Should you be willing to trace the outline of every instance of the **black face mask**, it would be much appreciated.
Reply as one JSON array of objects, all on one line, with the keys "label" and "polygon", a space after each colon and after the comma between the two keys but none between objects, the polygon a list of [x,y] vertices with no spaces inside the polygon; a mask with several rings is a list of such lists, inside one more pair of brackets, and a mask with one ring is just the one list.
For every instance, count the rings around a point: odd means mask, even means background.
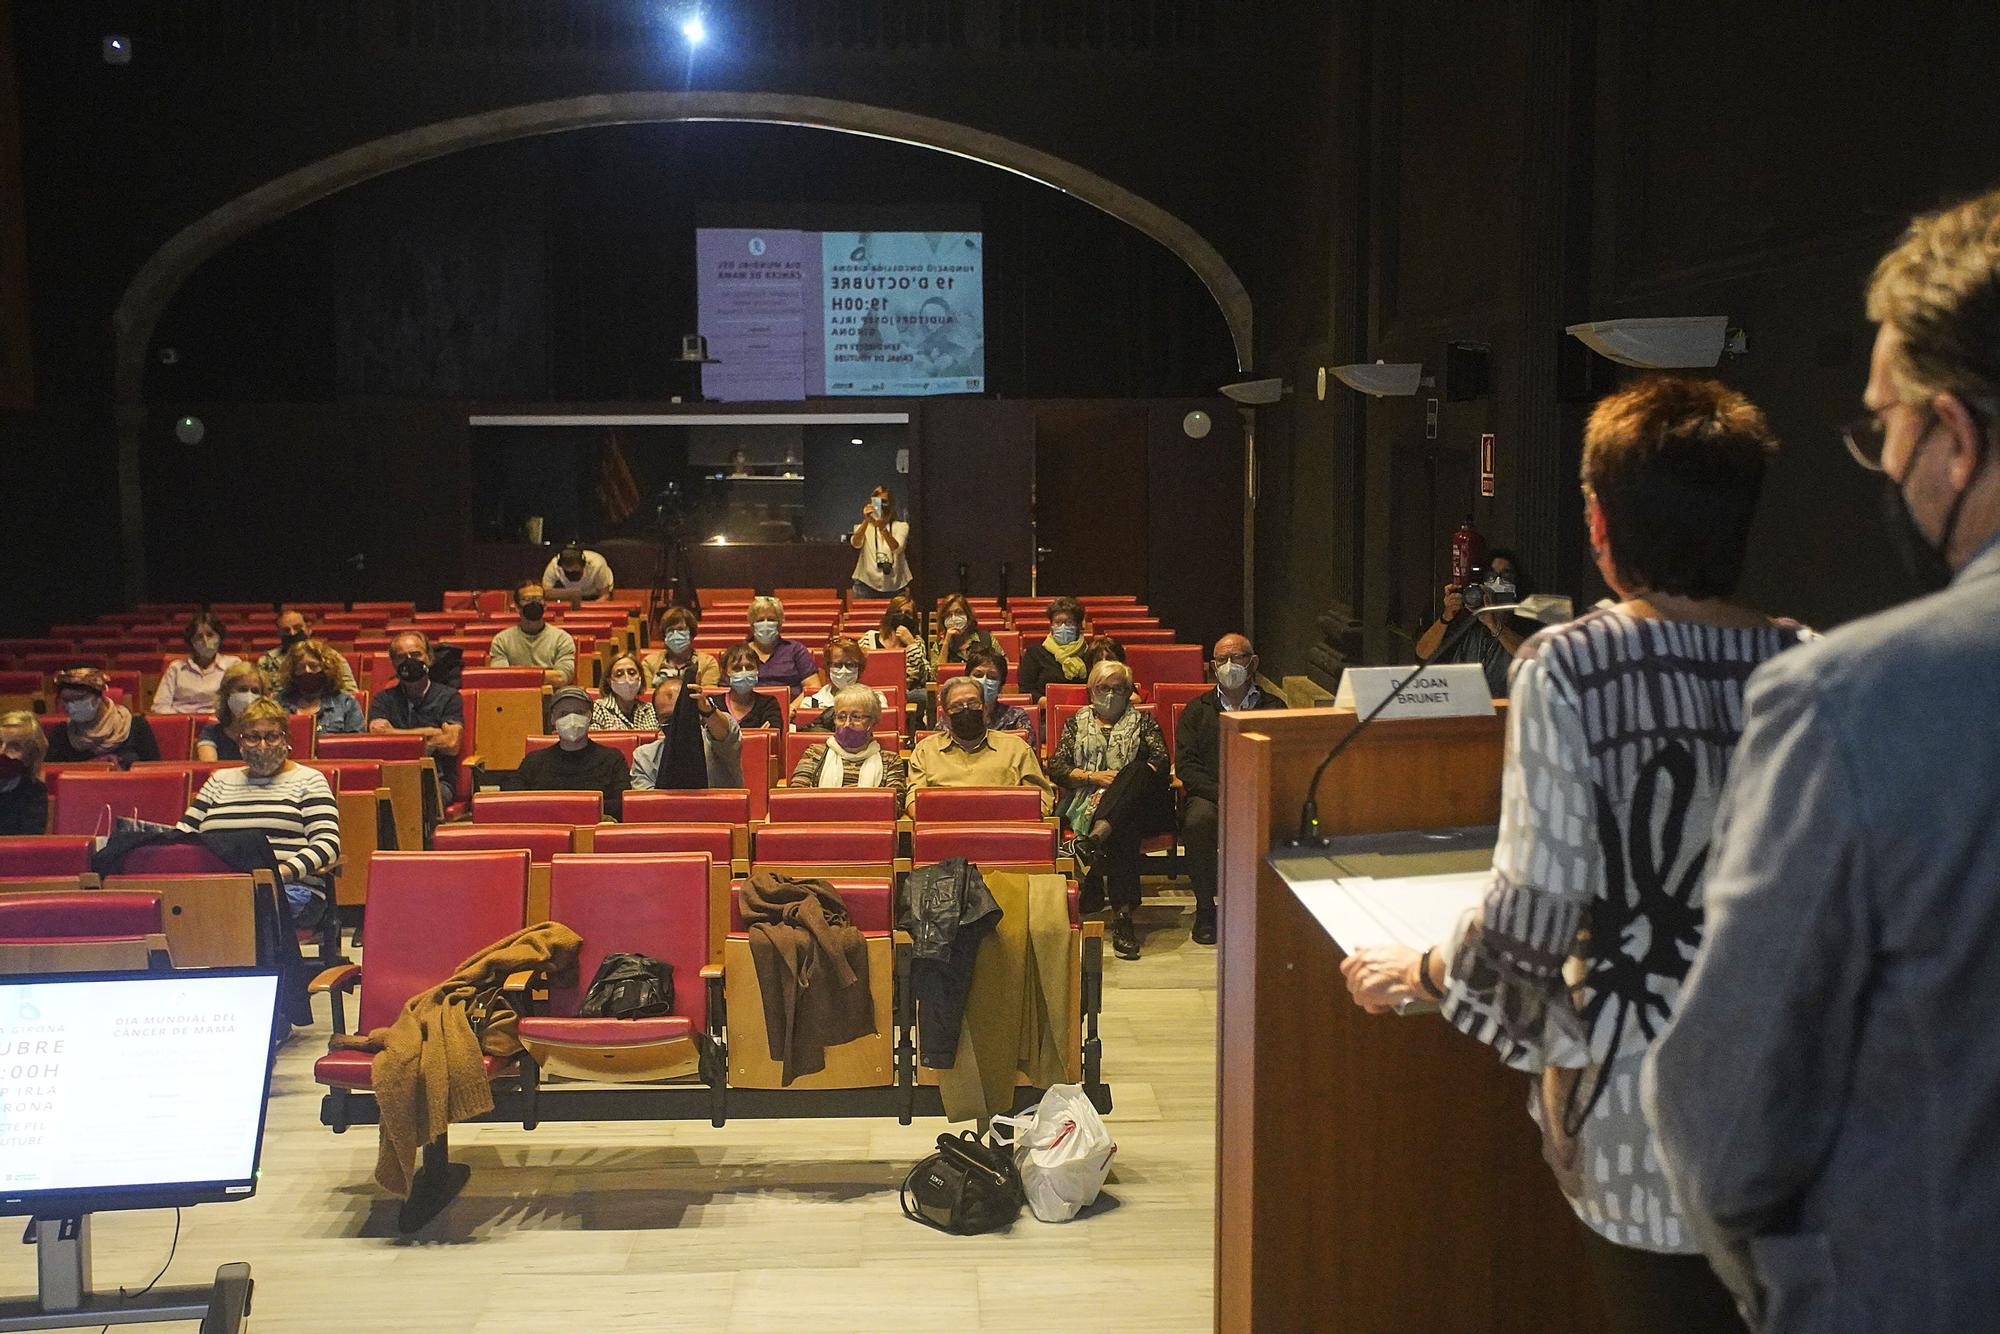
[{"label": "black face mask", "polygon": [[545,608],[544,603],[536,601],[522,603],[519,608],[520,615],[524,620],[533,621],[539,621],[543,619]]},{"label": "black face mask", "polygon": [[282,631],[279,637],[279,642],[282,647],[290,647],[304,641],[309,637],[307,632],[303,630]]},{"label": "black face mask", "polygon": [[987,732],[986,722],[982,708],[968,708],[948,714],[948,726],[954,737],[963,742],[970,743],[978,740]]},{"label": "black face mask", "polygon": [[[1947,558],[1963,505],[1970,492],[1971,482],[1955,498],[1946,514],[1938,541],[1934,544],[1925,536],[1910,507],[1901,482],[1884,474],[1883,521],[1893,546],[1922,593],[1937,592],[1950,584],[1954,571]],[[1920,440],[1905,469],[1906,479],[1920,459],[1924,441]],[[1983,448],[1973,476],[1985,465],[1986,457]]]},{"label": "black face mask", "polygon": [[398,662],[394,669],[399,680],[407,684],[413,684],[423,680],[428,676],[427,666],[420,658],[408,657]]}]

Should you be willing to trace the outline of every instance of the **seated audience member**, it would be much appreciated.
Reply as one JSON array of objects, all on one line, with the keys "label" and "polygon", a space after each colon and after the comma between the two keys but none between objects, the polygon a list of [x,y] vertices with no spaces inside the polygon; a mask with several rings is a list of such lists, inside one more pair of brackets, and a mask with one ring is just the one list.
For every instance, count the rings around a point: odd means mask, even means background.
[{"label": "seated audience member", "polygon": [[1017,704],[1001,704],[999,697],[1004,689],[1008,665],[1004,654],[997,649],[974,649],[966,655],[967,676],[979,683],[984,703],[987,728],[990,732],[1024,731],[1031,747],[1039,748],[1039,728],[1033,713]]},{"label": "seated audience member", "polygon": [[549,597],[565,602],[585,602],[599,600],[609,595],[614,589],[613,573],[602,555],[595,551],[583,549],[578,542],[571,541],[547,564],[541,581]]},{"label": "seated audience member", "polygon": [[760,684],[786,686],[794,695],[818,689],[823,683],[810,651],[802,644],[781,636],[785,608],[778,598],[765,596],[753,599],[748,608],[753,632],[748,645],[758,659]]},{"label": "seated audience member", "polygon": [[463,734],[463,701],[458,690],[432,681],[429,672],[429,642],[420,631],[403,631],[391,639],[389,654],[399,684],[373,693],[370,701],[368,731],[375,733],[414,733],[424,737],[427,752],[435,758],[441,802],[448,807],[454,801],[459,781],[458,756]]},{"label": "seated audience member", "polygon": [[234,721],[235,739],[244,757],[244,767],[218,770],[205,781],[176,828],[187,834],[254,833],[263,835],[279,865],[292,918],[300,926],[318,924],[329,905],[328,879],[341,854],[338,806],[325,775],[290,758],[288,714],[276,700],[263,698],[252,701]]},{"label": "seated audience member", "polygon": [[188,656],[168,664],[160,679],[152,701],[152,713],[198,714],[212,712],[223,673],[241,659],[218,651],[225,631],[220,622],[204,613],[193,618],[184,629],[183,638],[189,649]]},{"label": "seated audience member", "polygon": [[807,746],[789,780],[791,788],[836,787],[888,788],[895,791],[900,810],[907,779],[904,757],[882,749],[873,735],[881,723],[881,700],[872,687],[851,684],[841,688],[826,713],[832,725],[831,739]]},{"label": "seated audience member", "polygon": [[930,679],[928,654],[919,632],[910,601],[906,596],[899,595],[891,599],[876,626],[858,637],[857,643],[865,652],[886,649],[902,650],[905,655],[905,683],[907,692],[913,696],[919,693]]},{"label": "seated audience member", "polygon": [[215,761],[241,762],[243,758],[233,734],[234,720],[252,700],[268,696],[265,680],[258,666],[240,661],[225,673],[219,689],[214,721],[205,724],[197,731],[194,759],[211,763]]},{"label": "seated audience member", "polygon": [[701,686],[713,686],[721,683],[721,668],[716,656],[693,649],[693,642],[699,623],[694,613],[685,606],[670,606],[660,615],[659,622],[661,648],[648,654],[644,660],[645,676],[650,688],[669,676],[689,678]]},{"label": "seated audience member", "polygon": [[57,674],[54,679],[58,704],[67,716],[67,726],[55,730],[45,760],[52,763],[72,763],[112,756],[122,770],[139,761],[157,761],[160,757],[157,740],[146,719],[109,697],[105,673],[94,667],[72,667]]},{"label": "seated audience member", "polygon": [[727,681],[726,710],[741,729],[749,730],[781,728],[784,712],[775,697],[758,692],[760,662],[754,649],[749,644],[738,644],[725,652],[723,664]]},{"label": "seated audience member", "polygon": [[289,713],[314,713],[316,734],[344,734],[362,732],[366,725],[358,699],[352,694],[340,689],[329,668],[327,647],[319,641],[309,639],[293,646],[286,659],[277,700]]},{"label": "seated audience member", "polygon": [[536,581],[525,581],[514,590],[519,623],[498,633],[491,643],[487,665],[491,667],[537,667],[543,670],[545,684],[559,688],[571,684],[575,675],[576,645],[570,633],[545,621],[546,595],[543,586]]},{"label": "seated audience member", "polygon": [[48,748],[47,738],[36,716],[24,710],[12,710],[0,715],[0,836],[41,835],[48,831],[48,793],[42,777],[42,764]]},{"label": "seated audience member", "polygon": [[555,690],[549,702],[550,726],[557,739],[557,745],[528,752],[504,785],[511,791],[599,791],[603,796],[606,819],[620,818],[623,794],[630,784],[627,766],[622,752],[589,738],[594,703],[587,690],[572,686]]},{"label": "seated audience member", "polygon": [[811,727],[827,731],[834,729],[830,714],[834,699],[840,690],[858,682],[865,659],[863,651],[854,639],[837,637],[829,641],[823,654],[827,683],[814,692],[801,694],[793,703],[792,714],[794,727]]},{"label": "seated audience member", "polygon": [[[300,611],[286,610],[279,615],[276,622],[278,645],[264,654],[256,664],[264,677],[266,689],[272,693],[279,689],[285,658],[293,646],[314,637],[310,619]],[[328,668],[341,690],[352,694],[357,692],[358,684],[343,656],[330,645],[324,645],[324,655]]]},{"label": "seated audience member", "polygon": [[1254,679],[1259,660],[1247,636],[1229,633],[1215,643],[1212,664],[1214,688],[1186,704],[1175,727],[1174,770],[1185,790],[1180,825],[1196,902],[1192,938],[1199,945],[1215,944],[1217,919],[1220,736],[1219,713],[1285,708],[1285,700],[1261,692]]},{"label": "seated audience member", "polygon": [[1083,683],[1088,671],[1083,659],[1082,628],[1085,610],[1075,598],[1058,596],[1048,606],[1050,632],[1041,643],[1024,648],[1019,676],[1020,689],[1038,703],[1043,697],[1049,683]]},{"label": "seated audience member", "polygon": [[1069,716],[1050,762],[1050,777],[1068,792],[1062,806],[1065,821],[1075,835],[1073,851],[1087,869],[1080,894],[1083,911],[1096,911],[1108,899],[1113,910],[1112,943],[1120,958],[1135,959],[1140,954],[1133,914],[1140,902],[1141,843],[1146,836],[1171,830],[1174,824],[1167,749],[1156,720],[1132,707],[1135,692],[1129,668],[1114,659],[1093,666],[1087,681],[1091,706]]},{"label": "seated audience member", "polygon": [[[2000,1318],[2000,1271],[1993,1242],[2000,1219],[2000,1053],[1992,1034],[2000,999],[2000,726],[2000,320],[2000,190],[1919,217],[1873,270],[1865,313],[1877,326],[1859,415],[1843,432],[1854,462],[1877,475],[1887,536],[1921,597],[1852,622],[1756,671],[1742,704],[1747,718],[1719,811],[1703,896],[1690,906],[1704,934],[1672,1018],[1654,1044],[1639,1092],[1679,1214],[1755,1330],[1987,1334]],[[1622,1078],[1604,1102],[1624,1111]]]},{"label": "seated audience member", "polygon": [[604,689],[592,710],[590,728],[596,731],[653,731],[658,724],[652,703],[646,698],[645,671],[639,658],[635,654],[621,653],[611,662]]},{"label": "seated audience member", "polygon": [[998,787],[1031,786],[1041,790],[1043,814],[1052,811],[1055,793],[1032,748],[1024,740],[1006,733],[989,733],[986,728],[984,699],[978,684],[967,676],[946,679],[939,687],[939,712],[948,729],[925,738],[915,746],[909,760],[907,791],[912,792],[928,787]]},{"label": "seated audience member", "polygon": [[655,687],[653,702],[662,737],[639,747],[634,756],[630,780],[631,790],[677,790],[715,788],[742,788],[741,730],[729,711],[680,678],[666,678]]},{"label": "seated audience member", "polygon": [[[1485,901],[1428,950],[1381,944],[1356,950],[1341,965],[1355,1003],[1376,1014],[1418,997],[1439,1001],[1444,1019],[1539,1081],[1534,1105],[1546,1159],[1578,1218],[1605,1309],[1591,1327],[1626,1332],[1741,1330],[1729,1296],[1703,1259],[1639,1107],[1642,1062],[1683,998],[1683,981],[1702,948],[1712,823],[1743,734],[1743,692],[1754,671],[1763,680],[1806,634],[1734,601],[1760,491],[1776,441],[1760,412],[1740,393],[1712,380],[1649,376],[1599,401],[1586,424],[1581,471],[1588,533],[1599,573],[1621,601],[1535,635],[1512,680],[1497,841]],[[1831,918],[1787,935],[1759,960],[1759,990],[1781,1000],[1799,954]],[[1804,1048],[1771,1057],[1790,1077],[1825,1054]],[[1741,1122],[1722,1116],[1703,1118],[1704,1133],[1729,1138]],[[1740,1069],[1710,1075],[1723,1083],[1749,1077]],[[1816,790],[1802,778],[1786,799]]]},{"label": "seated audience member", "polygon": [[[1483,612],[1475,613],[1476,623],[1466,628],[1439,663],[1480,663],[1491,695],[1497,699],[1507,697],[1511,665],[1524,642],[1536,627],[1504,613],[1496,614]],[[1437,651],[1457,619],[1465,613],[1463,590],[1455,582],[1444,586],[1443,615],[1420,636],[1415,645],[1415,656],[1421,661]],[[1488,557],[1488,575],[1510,582],[1517,596],[1529,591],[1519,560],[1508,550],[1494,549]]]},{"label": "seated audience member", "polygon": [[968,653],[975,649],[992,649],[994,645],[990,632],[980,627],[975,612],[967,598],[955,592],[940,600],[938,615],[939,632],[932,642],[930,653],[930,664],[934,677],[940,668],[948,664],[964,664]]}]

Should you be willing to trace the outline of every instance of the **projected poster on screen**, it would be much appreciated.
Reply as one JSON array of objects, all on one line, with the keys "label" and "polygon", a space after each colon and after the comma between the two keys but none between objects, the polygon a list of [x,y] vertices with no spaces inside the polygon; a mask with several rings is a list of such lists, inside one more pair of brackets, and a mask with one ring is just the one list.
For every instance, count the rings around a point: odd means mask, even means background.
[{"label": "projected poster on screen", "polygon": [[702,229],[697,237],[701,329],[717,364],[704,367],[703,393],[713,400],[780,400],[816,396],[901,396],[984,392],[983,237],[976,231],[823,232],[743,229]]}]

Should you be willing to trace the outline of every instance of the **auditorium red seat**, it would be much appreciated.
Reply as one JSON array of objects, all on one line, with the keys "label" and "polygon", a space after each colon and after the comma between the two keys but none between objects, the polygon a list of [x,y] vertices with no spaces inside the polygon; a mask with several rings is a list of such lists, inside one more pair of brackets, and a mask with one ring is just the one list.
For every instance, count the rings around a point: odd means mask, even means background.
[{"label": "auditorium red seat", "polygon": [[862,683],[881,686],[904,686],[907,680],[907,664],[904,650],[889,648],[867,650],[860,679]]},{"label": "auditorium red seat", "polygon": [[790,868],[796,870],[835,867],[880,868],[885,874],[894,868],[897,832],[893,822],[843,824],[813,822],[788,824],[770,823],[753,830],[752,869]]},{"label": "auditorium red seat", "polygon": [[532,863],[549,863],[557,853],[569,853],[574,847],[573,826],[559,823],[510,823],[489,822],[442,825],[433,832],[433,847],[435,851],[520,850],[528,852]]},{"label": "auditorium red seat", "polygon": [[1043,819],[1040,790],[1029,787],[961,787],[957,788],[924,788],[910,794],[909,811],[913,829],[927,824],[954,824],[1012,822],[1038,822]]},{"label": "auditorium red seat", "polygon": [[461,688],[491,687],[496,688],[539,688],[546,683],[542,669],[534,667],[489,667],[468,665],[462,669]]},{"label": "auditorium red seat", "polygon": [[592,791],[547,791],[483,792],[475,794],[472,805],[473,823],[525,823],[558,824],[571,827],[597,825],[602,819],[603,793]]},{"label": "auditorium red seat", "polygon": [[895,791],[885,788],[801,788],[776,789],[769,794],[768,818],[772,825],[808,822],[820,823],[893,822],[898,815]]},{"label": "auditorium red seat", "polygon": [[[574,930],[583,940],[573,976],[548,987],[546,1005],[519,1019],[518,1034],[539,1067],[583,1078],[658,1078],[660,1069],[634,1070],[648,1063],[646,1054],[632,1050],[680,1042],[709,1027],[710,903],[710,863],[702,854],[630,854],[560,855],[551,870],[551,917]],[[635,951],[668,964],[673,971],[675,1003],[672,1015],[633,1019],[589,1018],[579,1013],[592,978],[608,954]]]},{"label": "auditorium red seat", "polygon": [[[629,770],[638,747],[659,739],[658,732],[632,731],[592,731],[589,735],[592,740],[620,751]],[[525,750],[530,753],[557,745],[558,738],[546,735],[534,735],[525,738]]]},{"label": "auditorium red seat", "polygon": [[141,938],[161,933],[160,899],[157,894],[101,891],[65,893],[0,895],[0,944],[40,943],[79,943]]},{"label": "auditorium red seat", "polygon": [[138,769],[128,772],[68,772],[52,796],[52,833],[79,835],[110,834],[115,819],[129,817],[162,824],[175,824],[186,811],[189,801],[189,779],[187,773],[171,769]]},{"label": "auditorium red seat", "polygon": [[751,793],[745,789],[709,789],[684,791],[651,790],[626,792],[621,811],[626,824],[657,823],[725,823],[735,826],[746,826],[751,818]]},{"label": "auditorium red seat", "polygon": [[0,879],[38,879],[80,876],[90,874],[94,841],[87,836],[27,835],[0,837]]},{"label": "auditorium red seat", "polygon": [[350,614],[359,616],[364,614],[408,618],[415,614],[415,605],[413,601],[369,601],[351,603],[349,607]]},{"label": "auditorium red seat", "polygon": [[417,760],[426,754],[424,737],[413,733],[363,733],[356,734],[326,734],[316,738],[314,758],[337,759],[371,759],[379,761]]},{"label": "auditorium red seat", "polygon": [[1056,831],[1049,821],[1016,824],[984,823],[934,824],[912,827],[911,861],[914,866],[931,865],[951,857],[962,857],[981,866],[1026,866],[1055,868],[1057,852]]},{"label": "auditorium red seat", "polygon": [[[327,970],[312,981],[310,990],[332,997],[335,1033],[348,1032],[341,998],[359,984],[362,992],[354,1031],[365,1033],[392,1024],[408,1000],[449,977],[462,962],[523,927],[529,858],[525,851],[378,852],[372,868],[367,931],[366,978],[360,965],[347,964]],[[314,1068],[314,1079],[334,1089],[370,1089],[372,1052],[341,1050],[320,1057]],[[499,1077],[512,1067],[512,1060],[487,1056],[484,1063],[489,1077]]]},{"label": "auditorium red seat", "polygon": [[1200,681],[1181,682],[1177,681],[1166,681],[1158,684],[1152,693],[1156,719],[1160,724],[1169,755],[1173,755],[1180,714],[1188,703],[1213,689],[1212,683]]}]

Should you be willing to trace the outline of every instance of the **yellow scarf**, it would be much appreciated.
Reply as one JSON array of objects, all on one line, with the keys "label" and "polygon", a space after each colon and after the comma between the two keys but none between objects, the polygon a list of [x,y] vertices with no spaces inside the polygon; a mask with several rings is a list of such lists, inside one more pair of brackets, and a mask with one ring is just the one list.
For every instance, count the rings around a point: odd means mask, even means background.
[{"label": "yellow scarf", "polygon": [[1080,636],[1077,640],[1067,645],[1056,642],[1052,635],[1044,640],[1043,647],[1055,657],[1062,669],[1065,679],[1069,681],[1082,681],[1085,676],[1085,666],[1083,660],[1084,639]]}]

